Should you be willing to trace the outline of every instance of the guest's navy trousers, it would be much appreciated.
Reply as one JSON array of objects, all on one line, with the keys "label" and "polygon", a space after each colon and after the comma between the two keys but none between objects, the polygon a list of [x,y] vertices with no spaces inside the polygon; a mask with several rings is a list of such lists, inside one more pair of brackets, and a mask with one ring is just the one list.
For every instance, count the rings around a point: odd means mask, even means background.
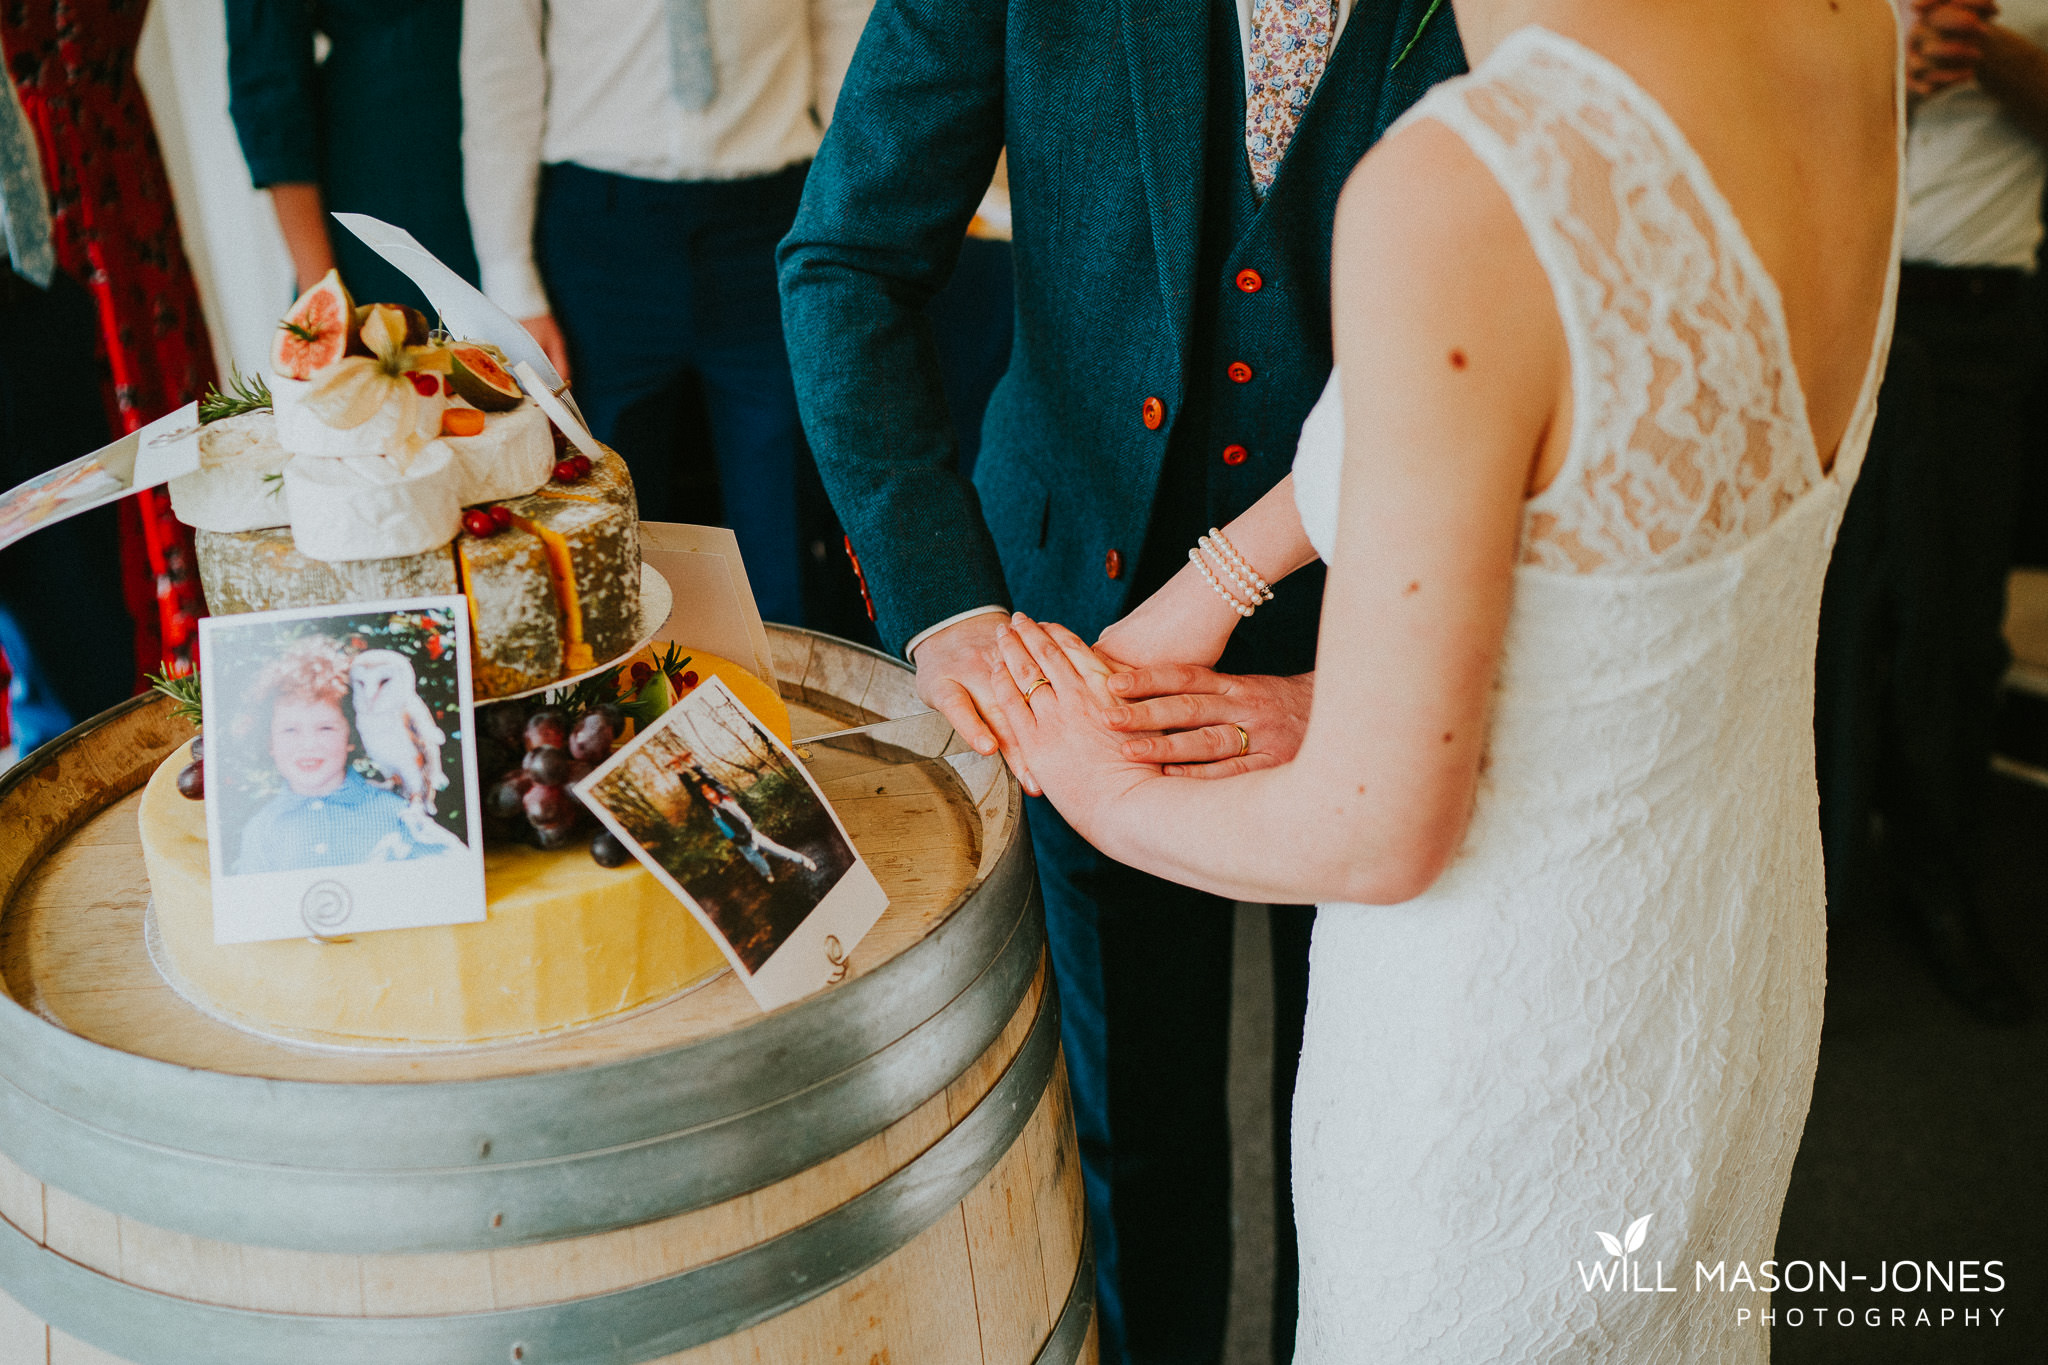
[{"label": "guest's navy trousers", "polygon": [[[774,263],[774,248],[793,222],[808,165],[797,165],[771,175],[731,181],[654,182],[562,163],[544,167],[535,231],[536,259],[569,349],[574,394],[597,437],[620,452],[632,471],[643,518],[677,521],[680,462],[716,456],[726,521],[737,535],[760,611],[770,621],[803,622],[796,487],[799,462],[807,457],[784,343]],[[714,451],[691,450],[681,419],[678,383],[691,371],[702,379]]]},{"label": "guest's navy trousers", "polygon": [[[1975,879],[2000,680],[2010,662],[2002,626],[2042,340],[2021,271],[1953,269],[1908,263],[1902,274],[1895,331],[1870,447],[1843,520],[1828,574],[1819,633],[1817,731],[1821,808],[1831,912],[1871,903],[1897,888],[1931,912],[1968,900]],[[1871,831],[1873,810],[1882,812],[1886,863],[1880,864]]]}]

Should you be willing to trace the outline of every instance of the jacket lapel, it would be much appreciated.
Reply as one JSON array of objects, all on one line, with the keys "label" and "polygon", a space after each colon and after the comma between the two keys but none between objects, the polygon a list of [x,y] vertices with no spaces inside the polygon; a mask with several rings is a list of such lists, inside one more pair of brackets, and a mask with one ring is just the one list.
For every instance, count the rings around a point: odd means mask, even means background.
[{"label": "jacket lapel", "polygon": [[1122,0],[1121,36],[1130,77],[1141,174],[1144,182],[1161,288],[1177,348],[1186,353],[1203,205],[1203,167],[1207,112],[1209,56],[1206,43],[1210,19],[1207,0]]}]

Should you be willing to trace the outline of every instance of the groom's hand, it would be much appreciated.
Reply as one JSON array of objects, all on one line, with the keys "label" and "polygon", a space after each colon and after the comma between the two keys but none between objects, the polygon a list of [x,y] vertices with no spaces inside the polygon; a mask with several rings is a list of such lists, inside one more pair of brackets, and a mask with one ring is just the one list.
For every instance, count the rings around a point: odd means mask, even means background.
[{"label": "groom's hand", "polygon": [[1132,761],[1161,764],[1170,776],[1225,777],[1286,763],[1297,754],[1305,733],[1313,694],[1313,673],[1294,676],[1230,675],[1192,664],[1170,664],[1137,669],[1110,677],[1110,690],[1126,704],[1106,709],[1102,718],[1111,729],[1130,732],[1155,731],[1164,733],[1127,740],[1123,752]]},{"label": "groom's hand", "polygon": [[1017,758],[1017,747],[1006,731],[992,697],[989,677],[1002,658],[997,641],[1009,618],[1001,613],[986,613],[954,624],[920,642],[913,655],[918,695],[928,705],[943,715],[970,746],[984,755],[1001,751],[1021,786],[1032,796],[1041,795],[1039,786]]}]

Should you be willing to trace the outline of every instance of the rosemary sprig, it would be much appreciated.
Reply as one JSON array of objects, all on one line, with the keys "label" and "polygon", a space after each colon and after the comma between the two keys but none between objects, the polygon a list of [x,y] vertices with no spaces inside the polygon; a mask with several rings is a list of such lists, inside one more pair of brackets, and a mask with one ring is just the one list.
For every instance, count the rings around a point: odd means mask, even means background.
[{"label": "rosemary sprig", "polygon": [[147,680],[153,689],[172,700],[174,714],[196,726],[202,723],[201,687],[199,674],[195,672],[180,676],[172,676],[166,672],[147,675]]},{"label": "rosemary sprig", "polygon": [[199,402],[199,419],[202,424],[251,412],[269,410],[274,402],[262,375],[246,376],[231,367],[226,393],[217,388],[209,388]]},{"label": "rosemary sprig", "polygon": [[583,679],[567,688],[549,692],[546,697],[546,705],[564,710],[574,719],[601,705],[614,702],[617,696],[620,668],[613,667]]},{"label": "rosemary sprig", "polygon": [[665,642],[657,663],[660,671],[673,677],[680,674],[693,660],[693,656],[683,655],[679,647],[671,642]]},{"label": "rosemary sprig", "polygon": [[289,318],[280,319],[279,326],[297,340],[309,343],[319,340],[320,332],[315,328],[296,322]]},{"label": "rosemary sprig", "polygon": [[265,496],[273,498],[280,496],[283,490],[283,472],[273,472],[262,476],[262,482],[266,485]]},{"label": "rosemary sprig", "polygon": [[1389,69],[1399,66],[1416,46],[1435,14],[1441,7],[1443,0],[1433,0],[1416,29],[1395,59],[1390,65]]}]

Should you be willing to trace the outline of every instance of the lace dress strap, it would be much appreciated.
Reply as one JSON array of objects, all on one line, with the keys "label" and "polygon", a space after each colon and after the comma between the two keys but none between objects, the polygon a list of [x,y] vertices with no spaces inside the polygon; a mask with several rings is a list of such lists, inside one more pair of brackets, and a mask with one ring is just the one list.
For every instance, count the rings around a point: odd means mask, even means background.
[{"label": "lace dress strap", "polygon": [[1571,359],[1575,429],[1561,470],[1524,513],[1522,563],[1574,574],[1672,569],[1727,550],[1757,535],[1823,477],[1776,287],[1698,156],[1662,108],[1609,60],[1549,30],[1532,27],[1515,32],[1472,75],[1438,86],[1405,117],[1434,119],[1456,133],[1503,187],[1553,287]]}]

